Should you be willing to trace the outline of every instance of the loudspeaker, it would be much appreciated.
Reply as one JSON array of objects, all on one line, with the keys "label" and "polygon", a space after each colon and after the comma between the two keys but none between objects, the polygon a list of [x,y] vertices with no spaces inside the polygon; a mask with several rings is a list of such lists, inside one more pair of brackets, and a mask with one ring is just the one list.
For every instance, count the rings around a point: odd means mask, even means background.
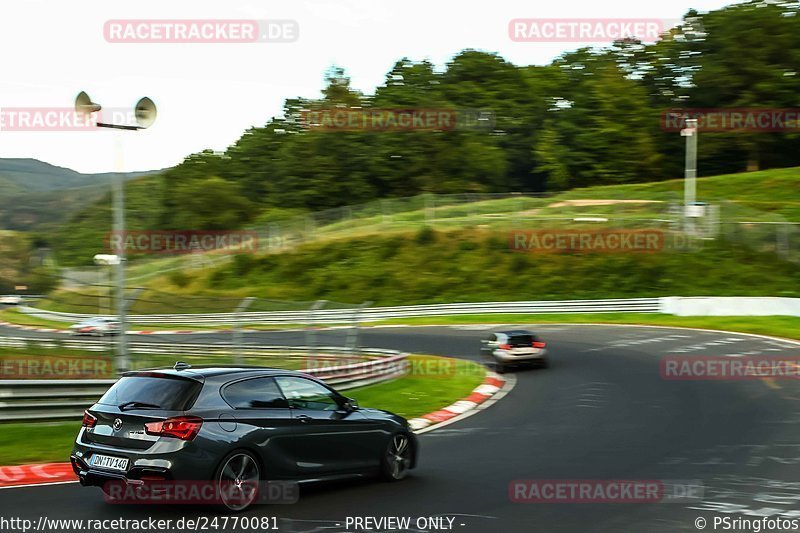
[{"label": "loudspeaker", "polygon": [[93,103],[87,93],[82,91],[77,96],[75,100],[75,110],[80,114],[86,116],[94,112],[100,111],[101,105]]},{"label": "loudspeaker", "polygon": [[153,101],[149,97],[144,97],[138,101],[135,107],[135,117],[137,122],[141,128],[145,129],[151,126],[155,121],[157,117],[157,109]]}]

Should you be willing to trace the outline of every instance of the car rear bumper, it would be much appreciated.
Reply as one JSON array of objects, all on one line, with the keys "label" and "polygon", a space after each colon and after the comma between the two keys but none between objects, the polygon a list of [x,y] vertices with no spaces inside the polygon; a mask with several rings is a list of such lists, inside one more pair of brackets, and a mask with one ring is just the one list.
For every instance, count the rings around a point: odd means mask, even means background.
[{"label": "car rear bumper", "polygon": [[[100,486],[111,480],[121,480],[133,484],[140,484],[143,478],[159,481],[180,480],[208,480],[212,478],[219,458],[203,450],[202,444],[197,442],[181,443],[181,447],[173,447],[178,443],[165,443],[161,446],[155,446],[150,450],[137,450],[113,447],[85,442],[81,433],[74,445],[70,460],[73,470],[83,485]],[[91,457],[96,454],[127,458],[129,462],[126,471],[118,471],[90,466]]]},{"label": "car rear bumper", "polygon": [[500,350],[494,351],[494,357],[499,361],[506,363],[536,361],[546,359],[547,355],[547,349],[539,349],[539,351],[535,353],[525,354],[511,354],[505,351]]},{"label": "car rear bumper", "polygon": [[70,458],[71,465],[82,486],[102,486],[111,481],[122,481],[130,485],[142,485],[147,481],[169,481],[173,479],[173,476],[169,469],[161,467],[155,467],[135,466],[131,468],[126,472],[116,472],[103,470],[91,467],[83,458],[73,454]]}]

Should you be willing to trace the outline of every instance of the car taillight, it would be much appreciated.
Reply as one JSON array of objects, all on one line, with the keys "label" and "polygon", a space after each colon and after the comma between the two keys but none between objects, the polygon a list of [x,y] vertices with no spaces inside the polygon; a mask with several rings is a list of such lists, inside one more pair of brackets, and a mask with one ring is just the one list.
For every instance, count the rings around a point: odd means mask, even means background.
[{"label": "car taillight", "polygon": [[538,342],[533,342],[532,345],[535,348],[537,348],[541,349],[546,347],[546,343],[544,342],[540,342],[536,341]]},{"label": "car taillight", "polygon": [[500,344],[499,347],[500,349],[505,350],[509,350],[511,349],[511,345],[509,344]]},{"label": "car taillight", "polygon": [[145,423],[145,432],[150,435],[178,438],[178,439],[190,441],[197,435],[202,425],[202,419],[198,417],[188,416],[176,417],[161,421]]},{"label": "car taillight", "polygon": [[87,411],[84,411],[82,422],[82,427],[92,428],[96,426],[97,419]]}]

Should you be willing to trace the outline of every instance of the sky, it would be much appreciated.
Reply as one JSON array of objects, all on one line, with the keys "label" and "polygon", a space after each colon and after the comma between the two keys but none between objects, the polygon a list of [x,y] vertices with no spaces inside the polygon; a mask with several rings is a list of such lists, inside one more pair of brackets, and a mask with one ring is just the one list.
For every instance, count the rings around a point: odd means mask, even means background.
[{"label": "sky", "polygon": [[[546,64],[565,51],[573,50],[587,43],[542,42],[516,42],[509,37],[508,26],[511,19],[528,18],[679,19],[691,8],[706,12],[733,3],[717,0],[625,0],[553,2],[510,0],[475,1],[431,0],[144,0],[133,1],[24,0],[0,4],[0,49],[3,57],[0,78],[0,110],[71,107],[78,92],[86,91],[97,104],[116,109],[131,108],[140,97],[148,96],[158,105],[158,119],[151,128],[141,131],[0,131],[0,157],[34,158],[82,172],[132,171],[163,168],[180,163],[185,156],[206,149],[225,150],[249,127],[262,125],[281,112],[285,98],[319,98],[326,72],[333,64],[345,68],[353,87],[371,95],[398,59],[430,60],[441,69],[455,54],[467,48],[496,52],[516,65]],[[223,19],[252,20],[288,20],[296,22],[300,35],[292,42],[219,43],[169,43],[109,42],[103,29],[108,21],[145,20]]]}]

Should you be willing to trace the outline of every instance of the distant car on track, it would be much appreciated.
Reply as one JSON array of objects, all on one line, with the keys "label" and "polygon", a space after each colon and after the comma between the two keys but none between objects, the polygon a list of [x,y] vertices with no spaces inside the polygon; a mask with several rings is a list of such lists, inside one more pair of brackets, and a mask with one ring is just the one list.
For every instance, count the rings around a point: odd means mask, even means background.
[{"label": "distant car on track", "polygon": [[69,327],[71,335],[85,335],[96,336],[115,335],[120,332],[119,321],[109,318],[91,318]]},{"label": "distant car on track", "polygon": [[266,368],[194,368],[182,362],[169,369],[145,370],[125,373],[98,402],[86,411],[71,457],[71,465],[83,486],[102,486],[108,496],[108,482],[133,486],[196,481],[219,487],[232,485],[238,491],[234,498],[221,489],[221,501],[214,504],[238,512],[258,501],[257,488],[264,482],[298,482],[378,475],[390,481],[403,479],[416,464],[418,443],[405,418],[386,411],[364,408],[315,378],[296,371]]},{"label": "distant car on track", "polygon": [[503,373],[507,368],[521,366],[538,366],[544,368],[549,366],[546,344],[533,332],[526,330],[510,330],[496,332],[483,339],[480,351],[481,358],[499,373]]}]

